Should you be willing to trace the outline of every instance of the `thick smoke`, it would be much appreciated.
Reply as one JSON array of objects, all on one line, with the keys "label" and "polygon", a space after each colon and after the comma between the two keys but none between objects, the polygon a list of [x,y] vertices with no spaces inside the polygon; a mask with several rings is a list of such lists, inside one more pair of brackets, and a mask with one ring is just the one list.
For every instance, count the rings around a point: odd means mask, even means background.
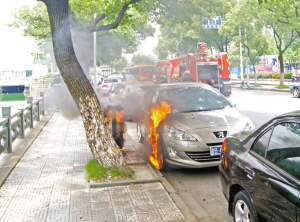
[{"label": "thick smoke", "polygon": [[77,118],[80,114],[75,102],[72,97],[68,89],[65,84],[56,87],[52,87],[48,92],[49,92],[46,97],[47,111],[49,112],[56,111],[60,111],[64,117],[68,119],[72,119]]}]

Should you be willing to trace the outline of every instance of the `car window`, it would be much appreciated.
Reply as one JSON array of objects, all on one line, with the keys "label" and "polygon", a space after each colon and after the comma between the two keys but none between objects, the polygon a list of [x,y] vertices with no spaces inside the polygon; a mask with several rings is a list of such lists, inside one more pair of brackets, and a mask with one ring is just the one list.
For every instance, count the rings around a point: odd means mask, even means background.
[{"label": "car window", "polygon": [[158,98],[158,101],[165,101],[168,103],[172,104],[171,109],[175,112],[193,112],[208,111],[222,109],[226,107],[231,107],[231,105],[226,99],[213,89],[201,87],[188,87],[186,88],[174,88],[160,91]]},{"label": "car window", "polygon": [[252,152],[253,151],[259,155],[265,158],[266,151],[268,146],[269,141],[272,130],[270,130],[267,132],[258,139],[255,143],[252,148]]},{"label": "car window", "polygon": [[150,110],[151,102],[153,95],[154,91],[151,89],[150,89],[146,91],[144,95],[144,101],[143,99],[144,105],[148,110]]},{"label": "car window", "polygon": [[125,86],[120,84],[115,84],[115,93],[118,94],[122,94],[125,88]]},{"label": "car window", "polygon": [[286,123],[282,123],[276,126],[273,131],[270,141],[266,157],[269,161],[273,163],[285,171],[300,180],[300,124],[295,122],[288,122]]},{"label": "car window", "polygon": [[150,85],[128,85],[127,88],[127,93],[138,93],[143,92],[150,87],[152,86]]}]

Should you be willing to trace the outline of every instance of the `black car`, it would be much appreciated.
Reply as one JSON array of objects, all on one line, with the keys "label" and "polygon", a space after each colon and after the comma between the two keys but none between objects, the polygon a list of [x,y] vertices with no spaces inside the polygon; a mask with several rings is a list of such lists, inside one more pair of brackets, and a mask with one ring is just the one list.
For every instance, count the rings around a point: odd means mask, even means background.
[{"label": "black car", "polygon": [[290,89],[290,93],[296,98],[300,98],[300,84],[297,84],[293,85]]},{"label": "black car", "polygon": [[221,155],[220,176],[223,192],[229,204],[229,214],[233,215],[235,221],[300,221],[300,201],[299,197],[300,187],[300,111],[294,111],[274,118],[252,133],[239,133],[227,138],[222,145]]}]

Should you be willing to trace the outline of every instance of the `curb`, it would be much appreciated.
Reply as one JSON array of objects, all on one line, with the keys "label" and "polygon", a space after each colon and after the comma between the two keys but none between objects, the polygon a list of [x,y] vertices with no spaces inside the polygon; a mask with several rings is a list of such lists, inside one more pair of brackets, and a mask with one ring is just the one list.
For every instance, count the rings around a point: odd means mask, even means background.
[{"label": "curb", "polygon": [[[189,208],[185,203],[180,197],[177,192],[167,180],[161,173],[158,169],[156,169],[148,160],[147,164],[148,166],[151,170],[154,175],[159,178],[159,180],[162,184],[169,195],[180,210],[184,216],[187,221],[192,222],[198,222],[197,218],[194,215]],[[137,152],[137,147],[138,147],[132,138],[126,132],[126,138],[130,141],[131,145],[136,149]]]},{"label": "curb", "polygon": [[116,182],[110,182],[96,183],[90,182],[90,188],[101,188],[105,187],[120,186],[132,185],[136,184],[151,183],[160,182],[160,180],[158,179],[150,179],[146,180],[132,180]]},{"label": "curb", "polygon": [[41,120],[37,122],[36,123],[35,127],[26,132],[25,133],[25,138],[20,140],[16,141],[15,142],[12,153],[4,154],[3,159],[6,159],[1,163],[0,168],[1,168],[0,177],[0,188],[1,188],[10,174],[18,163],[22,157],[27,151],[43,129],[48,122],[50,120],[54,113],[53,113],[49,115],[42,116]]}]

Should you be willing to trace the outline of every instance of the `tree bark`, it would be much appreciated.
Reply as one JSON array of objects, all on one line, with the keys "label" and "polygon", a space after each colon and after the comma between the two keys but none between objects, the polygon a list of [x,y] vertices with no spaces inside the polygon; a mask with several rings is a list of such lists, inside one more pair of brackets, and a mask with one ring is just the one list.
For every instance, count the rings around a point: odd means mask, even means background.
[{"label": "tree bark", "polygon": [[280,67],[280,85],[283,85],[284,83],[284,72],[283,57],[283,53],[281,52],[279,52],[278,61],[279,59]]},{"label": "tree bark", "polygon": [[108,128],[98,99],[91,85],[77,59],[74,50],[71,36],[69,20],[69,4],[68,0],[40,0],[46,4],[50,21],[55,58],[62,77],[70,92],[80,112],[84,125],[88,144],[96,160],[101,164],[109,168],[113,166],[117,166],[127,171],[127,166],[125,161],[119,148],[115,142]]}]

